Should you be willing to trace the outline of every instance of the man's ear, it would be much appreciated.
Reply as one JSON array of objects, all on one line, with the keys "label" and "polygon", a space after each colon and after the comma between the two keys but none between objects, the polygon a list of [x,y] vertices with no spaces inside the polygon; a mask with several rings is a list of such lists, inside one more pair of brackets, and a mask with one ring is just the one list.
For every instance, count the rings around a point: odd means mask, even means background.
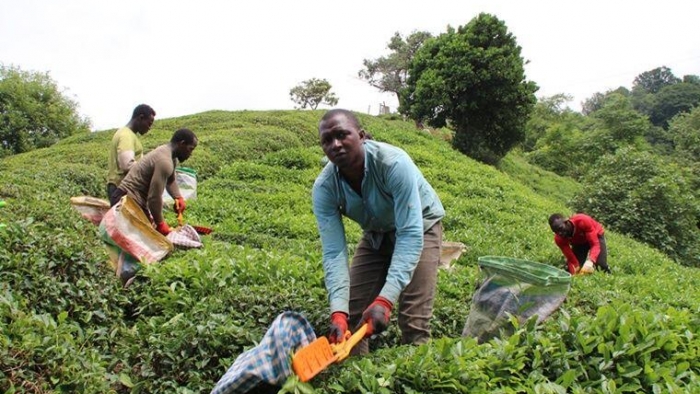
[{"label": "man's ear", "polygon": [[364,140],[365,139],[366,133],[364,129],[360,129],[359,132],[359,134],[360,138]]}]

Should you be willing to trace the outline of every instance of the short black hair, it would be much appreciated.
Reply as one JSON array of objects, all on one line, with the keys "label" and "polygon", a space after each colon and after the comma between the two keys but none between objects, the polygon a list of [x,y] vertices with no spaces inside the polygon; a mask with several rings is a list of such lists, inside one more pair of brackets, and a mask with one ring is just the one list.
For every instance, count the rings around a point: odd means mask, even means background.
[{"label": "short black hair", "polygon": [[321,123],[326,121],[335,115],[342,114],[359,130],[363,129],[358,119],[355,114],[351,111],[344,109],[337,108],[339,109],[332,109],[326,112],[322,118],[320,122]]},{"label": "short black hair", "polygon": [[184,128],[176,130],[171,139],[171,143],[177,143],[183,141],[187,144],[193,144],[197,138],[195,134],[190,129]]},{"label": "short black hair", "polygon": [[156,114],[156,113],[153,108],[146,104],[141,104],[137,106],[136,106],[132,114],[132,119],[135,119],[142,115],[146,117],[153,115],[155,118]]},{"label": "short black hair", "polygon": [[549,224],[551,228],[555,221],[559,220],[563,220],[565,219],[563,215],[559,213],[553,213],[549,218]]}]

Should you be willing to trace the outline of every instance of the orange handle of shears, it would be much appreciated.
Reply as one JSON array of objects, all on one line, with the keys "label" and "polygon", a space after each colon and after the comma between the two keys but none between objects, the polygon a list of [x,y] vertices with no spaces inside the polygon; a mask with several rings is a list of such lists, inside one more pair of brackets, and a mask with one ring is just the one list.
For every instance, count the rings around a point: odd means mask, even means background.
[{"label": "orange handle of shears", "polygon": [[178,222],[179,226],[183,226],[184,221],[182,209],[181,211],[180,206],[179,200],[175,200],[175,208],[178,214],[177,217]]},{"label": "orange handle of shears", "polygon": [[341,361],[348,357],[353,347],[364,338],[368,327],[366,322],[353,334],[351,336],[349,331],[346,331],[345,336],[344,335],[345,340],[338,344],[332,344],[331,346],[332,350],[336,357],[336,361]]}]

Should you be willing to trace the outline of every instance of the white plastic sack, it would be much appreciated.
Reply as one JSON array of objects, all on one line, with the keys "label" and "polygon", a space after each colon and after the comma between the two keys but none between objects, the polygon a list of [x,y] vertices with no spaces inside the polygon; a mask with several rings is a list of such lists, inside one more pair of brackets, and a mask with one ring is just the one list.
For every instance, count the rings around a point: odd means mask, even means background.
[{"label": "white plastic sack", "polygon": [[[194,200],[197,196],[197,175],[196,170],[186,167],[177,167],[175,171],[176,181],[182,195],[185,200]],[[174,201],[167,191],[166,189],[163,193],[163,203],[164,207],[172,208]]]},{"label": "white plastic sack", "polygon": [[100,225],[104,230],[104,235],[109,237],[109,241],[139,261],[147,264],[159,261],[166,257],[173,249],[172,243],[165,237],[155,230],[139,206],[129,196],[124,196],[117,204],[107,211]]},{"label": "white plastic sack", "polygon": [[441,252],[439,268],[446,269],[450,270],[452,262],[458,260],[463,252],[466,251],[466,245],[460,242],[442,241]]},{"label": "white plastic sack", "polygon": [[99,225],[104,215],[110,208],[109,201],[91,196],[79,196],[70,198],[71,205],[80,213],[82,217],[90,221],[95,225]]}]

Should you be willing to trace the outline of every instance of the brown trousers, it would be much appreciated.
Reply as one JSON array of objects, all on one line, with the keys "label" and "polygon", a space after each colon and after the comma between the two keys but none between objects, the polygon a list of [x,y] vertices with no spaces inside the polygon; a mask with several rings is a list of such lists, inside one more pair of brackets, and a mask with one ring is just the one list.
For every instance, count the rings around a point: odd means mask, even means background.
[{"label": "brown trousers", "polygon": [[[398,302],[398,322],[401,333],[401,344],[425,344],[430,338],[430,330],[429,323],[432,316],[438,269],[441,251],[443,227],[440,221],[424,233],[424,239],[423,250],[410,282],[400,295]],[[379,294],[385,283],[395,245],[388,234],[384,238],[379,250],[372,249],[370,242],[363,236],[355,251],[350,269],[350,280],[349,321],[351,329],[357,326],[364,311]],[[353,354],[365,354],[369,352],[369,344],[366,338],[353,349]]]}]

